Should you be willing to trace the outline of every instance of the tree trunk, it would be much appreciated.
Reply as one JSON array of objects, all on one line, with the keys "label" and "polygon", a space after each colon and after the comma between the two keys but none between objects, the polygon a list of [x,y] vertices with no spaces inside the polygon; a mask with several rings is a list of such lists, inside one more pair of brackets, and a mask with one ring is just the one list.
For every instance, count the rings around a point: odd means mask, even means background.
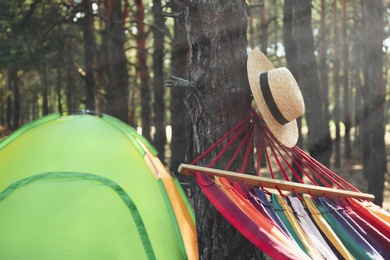
[{"label": "tree trunk", "polygon": [[124,50],[124,46],[125,40],[122,7],[121,0],[110,0],[108,3],[108,13],[107,28],[105,37],[108,37],[107,47],[108,61],[108,78],[109,80],[106,99],[107,101],[107,105],[106,109],[107,113],[127,123],[128,121],[128,106],[129,84],[129,78],[127,68],[127,61]]},{"label": "tree trunk", "polygon": [[[255,36],[254,23],[254,19],[250,16],[249,20],[248,18],[249,32],[249,45],[252,49],[255,48]],[[250,5],[252,4],[252,0],[248,0],[248,4]]]},{"label": "tree trunk", "polygon": [[[362,24],[360,19],[357,19],[362,10],[358,10],[357,6],[353,4],[353,17],[355,17],[353,27],[356,37],[354,41],[353,52],[358,55],[351,55],[352,62],[352,66],[353,76],[351,77],[353,84],[351,85],[355,86],[354,109],[354,121],[355,131],[354,150],[358,150],[362,154],[363,135],[362,131],[363,131],[362,121],[363,113],[363,84],[362,80],[363,68],[363,64],[364,56],[362,48],[363,37],[361,32],[361,28]],[[363,17],[362,21],[364,22],[364,18],[362,14],[361,17]]]},{"label": "tree trunk", "polygon": [[334,29],[333,40],[333,74],[334,96],[334,107],[333,116],[335,127],[335,138],[334,143],[335,157],[334,155],[335,161],[335,167],[340,167],[341,163],[341,152],[340,121],[340,79],[339,75],[340,71],[339,46],[339,38],[338,19],[337,0],[333,0],[333,25]]},{"label": "tree trunk", "polygon": [[41,71],[43,83],[43,90],[42,94],[43,98],[42,109],[42,114],[45,115],[49,114],[49,106],[48,95],[49,89],[48,91],[49,85],[47,74],[47,69],[46,64],[43,64],[41,68]]},{"label": "tree trunk", "polygon": [[268,25],[266,15],[266,8],[265,4],[264,4],[260,6],[260,19],[261,37],[261,50],[265,55],[267,54],[268,42]]},{"label": "tree trunk", "polygon": [[[186,104],[190,120],[190,139],[188,153],[188,161],[192,161],[249,114],[251,102],[249,85],[246,72],[246,49],[247,45],[246,32],[247,26],[246,5],[244,1],[234,1],[212,0],[206,1],[194,0],[186,10],[186,28],[190,47],[189,78],[191,88],[186,98]],[[199,255],[199,259],[252,259],[258,257],[259,251],[221,216],[205,197],[197,184],[193,182],[191,186],[191,193],[196,214]],[[198,163],[205,167],[217,153],[211,152]],[[214,167],[219,168],[223,167],[229,160],[225,154]]]},{"label": "tree trunk", "polygon": [[6,112],[5,117],[6,127],[10,130],[12,130],[12,112],[13,114],[12,107],[12,95],[9,93],[12,93],[12,83],[11,81],[12,73],[11,69],[8,69],[7,77],[6,102]]},{"label": "tree trunk", "polygon": [[95,42],[93,22],[92,5],[92,0],[82,0],[82,7],[85,15],[81,22],[82,31],[83,31],[84,54],[85,70],[86,74],[84,80],[85,78],[85,95],[86,99],[85,104],[87,109],[94,111],[95,109],[95,85],[94,72]]},{"label": "tree trunk", "polygon": [[[298,43],[294,35],[294,20],[295,22],[294,13],[294,5],[296,0],[285,0],[283,8],[283,36],[284,46],[286,54],[286,58],[287,66],[298,82],[299,71],[297,70],[298,66],[297,49],[297,45]],[[297,146],[303,147],[303,142],[301,128],[301,121],[299,118],[298,122],[299,132],[299,136]],[[293,164],[294,169],[302,176],[302,173],[297,165]],[[294,175],[291,181],[298,181]]]},{"label": "tree trunk", "polygon": [[342,3],[343,24],[342,28],[343,44],[342,56],[343,62],[343,84],[344,116],[343,121],[345,126],[344,143],[344,155],[345,159],[351,159],[352,155],[351,142],[350,136],[351,124],[351,117],[350,99],[351,93],[349,85],[350,80],[349,79],[349,62],[348,41],[347,28],[348,24],[347,9],[347,0],[343,0]]},{"label": "tree trunk", "polygon": [[141,110],[142,132],[143,136],[148,140],[151,141],[151,98],[149,82],[149,74],[147,64],[146,36],[144,22],[144,6],[142,0],[136,0],[136,5],[137,11],[135,16],[137,23],[137,33],[136,37],[137,51],[137,58],[138,64],[137,68],[140,79],[141,99]]},{"label": "tree trunk", "polygon": [[298,83],[302,91],[305,102],[305,116],[308,129],[308,133],[307,148],[311,156],[315,158],[324,165],[329,167],[330,161],[330,157],[332,152],[331,145],[331,141],[328,123],[325,113],[324,98],[322,97],[322,93],[319,87],[317,64],[314,53],[315,48],[311,23],[311,0],[301,0],[295,2],[295,27],[296,39],[301,44],[297,45],[299,66],[298,67]]},{"label": "tree trunk", "polygon": [[5,109],[6,91],[6,87],[7,86],[3,85],[1,86],[0,87],[0,124],[1,126],[5,126]]},{"label": "tree trunk", "polygon": [[8,72],[8,81],[9,87],[11,91],[13,99],[12,114],[12,126],[10,123],[10,129],[15,130],[19,128],[20,112],[20,96],[19,85],[18,81],[17,70],[13,68],[10,68]]},{"label": "tree trunk", "polygon": [[61,81],[62,83],[61,70],[62,69],[57,69],[57,79],[56,90],[57,104],[57,108],[60,113],[64,112],[63,111],[62,102],[62,91],[61,93],[62,88],[61,85],[62,87]]},{"label": "tree trunk", "polygon": [[153,71],[154,75],[153,82],[154,100],[153,105],[155,133],[153,140],[153,144],[159,153],[158,156],[161,162],[165,163],[165,149],[166,139],[165,116],[164,94],[165,90],[164,77],[163,65],[164,49],[164,32],[165,28],[164,23],[164,18],[162,12],[161,0],[153,0],[153,6],[154,26],[153,30],[154,38],[153,66]]},{"label": "tree trunk", "polygon": [[364,0],[363,5],[366,21],[364,31],[365,39],[364,43],[365,47],[366,67],[365,88],[368,92],[365,101],[367,105],[367,113],[365,116],[365,124],[368,128],[366,139],[367,139],[369,152],[367,154],[369,158],[367,162],[364,166],[364,171],[368,177],[369,187],[369,192],[376,196],[374,202],[378,205],[382,205],[383,201],[384,182],[384,178],[386,171],[386,154],[384,138],[385,131],[384,126],[384,107],[386,94],[383,82],[383,53],[382,49],[383,41],[383,9],[384,11],[383,1],[379,0]]},{"label": "tree trunk", "polygon": [[67,55],[63,54],[64,55],[64,59],[66,63],[66,106],[68,111],[71,111],[75,109],[74,91],[75,87],[75,78],[76,74],[74,66],[73,53],[73,39],[70,39],[70,40],[66,46],[66,51]]},{"label": "tree trunk", "polygon": [[321,0],[321,9],[320,28],[320,32],[319,53],[319,64],[318,68],[319,72],[319,77],[321,92],[324,103],[324,118],[326,118],[326,122],[330,122],[329,115],[329,100],[328,96],[329,90],[329,79],[328,74],[329,70],[329,66],[327,62],[327,52],[329,44],[328,35],[327,25],[326,23],[327,19],[326,14],[326,0]]},{"label": "tree trunk", "polygon": [[[187,129],[188,123],[188,119],[186,116],[186,111],[184,103],[184,98],[187,91],[182,88],[171,88],[170,91],[171,96],[170,105],[171,119],[172,135],[171,146],[170,144],[171,155],[170,162],[171,172],[176,173],[179,165],[185,161],[185,156],[187,147],[188,133]],[[188,44],[183,17],[181,17],[174,20],[174,37],[172,43],[172,49],[171,74],[177,77],[188,79]],[[174,12],[178,13],[182,12],[184,6],[171,0],[171,7]],[[189,183],[192,177],[179,174],[177,177],[181,183]]]}]

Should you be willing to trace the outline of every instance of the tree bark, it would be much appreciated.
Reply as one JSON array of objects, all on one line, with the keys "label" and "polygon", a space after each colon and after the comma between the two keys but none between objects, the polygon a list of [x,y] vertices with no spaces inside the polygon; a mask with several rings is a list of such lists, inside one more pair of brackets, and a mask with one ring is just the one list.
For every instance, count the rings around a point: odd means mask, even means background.
[{"label": "tree bark", "polygon": [[[171,98],[170,103],[172,138],[170,147],[171,153],[170,164],[171,172],[176,173],[179,165],[185,161],[185,156],[187,147],[188,135],[187,126],[188,128],[188,119],[186,115],[186,109],[184,103],[184,98],[187,92],[186,89],[180,88],[171,88],[170,91]],[[171,74],[178,77],[186,79],[188,78],[188,42],[187,40],[184,22],[184,16],[177,18],[174,22],[174,37],[172,43],[172,57]],[[180,13],[184,11],[184,6],[176,1],[171,1],[170,4],[173,11],[177,13]],[[192,177],[179,174],[177,177],[181,183],[190,183]]]},{"label": "tree bark", "polygon": [[320,28],[320,32],[319,53],[319,63],[318,65],[320,86],[323,100],[324,104],[324,108],[323,112],[324,114],[324,118],[326,118],[326,122],[330,122],[329,109],[329,100],[328,96],[329,90],[329,79],[328,75],[329,71],[329,66],[327,60],[327,52],[329,44],[328,32],[326,23],[327,19],[326,12],[326,0],[321,0],[321,9]]},{"label": "tree bark", "polygon": [[[250,90],[246,72],[246,51],[247,43],[246,32],[247,26],[246,5],[244,1],[234,1],[212,0],[206,1],[196,0],[185,10],[186,26],[190,49],[189,70],[189,79],[191,88],[186,98],[186,104],[190,120],[190,139],[187,160],[192,161],[249,114],[251,103]],[[190,187],[196,215],[199,255],[199,259],[251,259],[259,257],[259,251],[221,216],[205,197],[196,183],[194,181]],[[229,157],[226,153],[214,167],[221,168],[229,161]],[[217,153],[211,152],[198,163],[205,166]]]},{"label": "tree bark", "polygon": [[[298,42],[294,34],[294,28],[295,16],[294,7],[296,0],[285,0],[283,8],[283,36],[284,46],[286,54],[286,58],[287,66],[298,82],[299,71],[298,70],[297,46]],[[303,147],[303,141],[301,129],[301,119],[298,120],[299,136],[297,146]],[[301,177],[302,173],[297,165],[293,164],[294,169],[298,172]],[[291,181],[298,181],[294,175]]]},{"label": "tree bark", "polygon": [[164,94],[165,90],[164,77],[163,65],[164,49],[164,18],[162,14],[162,9],[161,0],[153,0],[153,7],[154,25],[153,29],[154,39],[153,66],[153,70],[154,76],[153,80],[154,102],[153,101],[154,118],[155,134],[153,139],[153,143],[158,152],[158,157],[161,162],[165,163],[165,149],[166,139],[165,116]]},{"label": "tree bark", "polygon": [[265,4],[260,6],[260,19],[261,37],[261,50],[265,55],[267,54],[268,42],[268,25],[266,15],[266,8]]},{"label": "tree bark", "polygon": [[74,42],[73,44],[73,39],[70,39],[67,45],[66,46],[66,51],[67,55],[63,54],[65,62],[66,62],[66,106],[68,111],[71,111],[75,109],[75,89],[75,80],[76,72],[75,72],[73,56],[74,55],[73,48]]},{"label": "tree bark", "polygon": [[349,83],[350,82],[349,77],[349,61],[348,42],[348,38],[347,29],[348,25],[347,8],[347,0],[342,0],[342,10],[343,18],[342,27],[343,47],[342,51],[343,69],[343,85],[344,115],[343,120],[345,128],[344,143],[344,155],[345,159],[351,159],[352,157],[351,141],[350,136],[351,125],[352,125],[351,121],[352,114],[351,116],[350,99],[351,93]]},{"label": "tree bark", "polygon": [[140,78],[141,100],[141,110],[142,132],[143,136],[148,140],[151,141],[151,96],[149,82],[149,74],[147,64],[146,36],[145,28],[144,23],[144,6],[142,0],[136,0],[136,4],[137,12],[135,16],[137,23],[137,33],[136,37],[137,49],[137,59],[138,63],[137,66],[138,74]]},{"label": "tree bark", "polygon": [[385,131],[384,126],[384,108],[386,92],[383,82],[383,53],[382,49],[383,41],[383,9],[384,11],[383,1],[379,0],[366,0],[362,3],[366,21],[364,29],[365,41],[364,40],[365,52],[366,70],[364,86],[368,94],[365,97],[365,102],[367,106],[365,117],[365,124],[368,128],[366,137],[368,145],[367,148],[369,152],[367,153],[368,159],[364,165],[364,171],[367,177],[368,175],[369,190],[367,190],[375,196],[374,204],[383,205],[384,178],[386,171],[386,154],[384,138]]},{"label": "tree bark", "polygon": [[47,69],[46,64],[43,64],[41,68],[41,71],[43,87],[42,98],[43,98],[42,109],[42,115],[46,115],[49,114],[49,100],[48,102],[49,84],[47,74]]},{"label": "tree bark", "polygon": [[107,47],[108,66],[106,67],[108,70],[108,82],[106,98],[107,102],[106,109],[107,113],[127,123],[128,121],[128,106],[129,84],[129,78],[127,68],[127,61],[124,50],[124,46],[125,40],[122,7],[121,0],[109,0],[107,8],[107,14],[108,14],[106,27]]},{"label": "tree bark", "polygon": [[85,70],[86,74],[84,80],[85,78],[85,104],[87,109],[94,111],[95,109],[95,85],[94,70],[95,48],[95,42],[93,22],[92,5],[92,0],[82,0],[82,6],[85,16],[81,21],[81,25],[83,33],[84,53]]},{"label": "tree bark", "polygon": [[[8,78],[7,76],[9,90],[11,90],[12,96],[13,98],[12,107],[8,108],[13,111],[9,114],[9,126],[8,124],[9,129],[13,130],[13,131],[19,128],[20,112],[20,95],[17,71],[15,68],[10,68],[8,71]],[[12,114],[12,118],[11,120],[11,116]]]},{"label": "tree bark", "polygon": [[339,55],[340,57],[339,48],[339,30],[338,19],[337,0],[333,0],[333,27],[334,31],[333,36],[333,75],[334,97],[334,105],[333,116],[335,127],[335,136],[334,145],[335,157],[334,155],[335,161],[335,167],[341,167],[341,149],[340,120],[340,73],[340,62]]}]

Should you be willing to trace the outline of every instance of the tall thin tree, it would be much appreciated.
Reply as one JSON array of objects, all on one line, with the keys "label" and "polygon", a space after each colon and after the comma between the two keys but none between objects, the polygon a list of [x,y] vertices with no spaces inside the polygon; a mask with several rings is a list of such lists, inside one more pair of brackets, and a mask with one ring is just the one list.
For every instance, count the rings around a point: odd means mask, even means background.
[{"label": "tall thin tree", "polygon": [[85,104],[87,109],[95,111],[95,83],[94,70],[95,48],[95,41],[93,20],[92,5],[92,0],[83,0],[81,4],[85,15],[81,20],[81,26],[83,33],[84,52],[85,72]]},{"label": "tall thin tree", "polygon": [[342,83],[343,81],[343,101],[344,107],[343,120],[345,128],[344,141],[344,157],[347,159],[351,159],[352,155],[351,142],[350,136],[352,116],[351,114],[350,99],[351,93],[349,83],[349,55],[348,44],[349,46],[348,36],[347,32],[348,26],[347,0],[342,0],[342,41],[343,39],[342,48],[343,74]]},{"label": "tall thin tree", "polygon": [[302,91],[306,108],[305,117],[308,128],[307,148],[311,155],[324,165],[329,166],[332,149],[329,126],[325,116],[325,106],[321,91],[319,88],[319,82],[316,57],[314,53],[315,47],[313,35],[311,11],[312,11],[312,0],[301,0],[295,2],[295,24],[295,36],[300,45],[297,45],[298,59],[298,83]]},{"label": "tall thin tree", "polygon": [[[171,116],[172,138],[170,147],[171,153],[170,163],[171,171],[172,172],[176,173],[180,163],[185,162],[185,157],[188,138],[188,130],[187,132],[188,120],[186,114],[186,109],[183,101],[187,91],[185,88],[170,88],[170,108]],[[176,1],[171,1],[170,4],[172,11],[178,15],[174,22],[174,36],[172,43],[171,74],[174,76],[186,79],[188,78],[188,43],[185,30],[184,17],[182,14],[185,7],[184,5]],[[178,175],[178,179],[182,182],[190,183],[191,177],[182,175]]]},{"label": "tall thin tree", "polygon": [[382,205],[383,201],[383,196],[386,168],[386,154],[384,136],[385,132],[384,123],[384,119],[385,91],[383,81],[383,30],[384,26],[383,17],[383,1],[379,0],[363,0],[363,7],[365,19],[365,27],[362,29],[365,37],[364,45],[366,65],[366,71],[364,81],[364,87],[368,95],[364,95],[365,109],[364,120],[367,127],[365,134],[365,141],[364,149],[369,150],[366,154],[368,157],[363,166],[365,174],[368,178],[369,187],[368,191],[376,196],[374,202],[378,205]]},{"label": "tall thin tree", "polygon": [[153,8],[152,8],[154,19],[153,34],[154,38],[153,63],[153,91],[154,95],[153,110],[153,119],[155,130],[153,141],[155,147],[159,153],[158,156],[161,161],[165,163],[165,147],[166,141],[165,118],[165,113],[164,96],[165,92],[163,60],[164,56],[164,30],[165,32],[164,18],[162,12],[162,7],[161,0],[153,0]]},{"label": "tall thin tree", "polygon": [[128,106],[129,84],[129,77],[127,67],[127,60],[124,49],[125,39],[125,35],[122,4],[122,0],[109,0],[107,8],[107,22],[106,27],[107,47],[106,52],[108,64],[107,68],[108,72],[108,81],[106,97],[107,102],[106,109],[107,113],[118,118],[124,122],[128,122]]},{"label": "tall thin tree", "polygon": [[341,146],[340,123],[340,66],[340,62],[339,55],[340,57],[339,48],[339,34],[338,13],[337,0],[334,0],[333,3],[333,83],[334,103],[333,118],[335,126],[335,138],[334,143],[335,143],[334,147],[335,155],[335,166],[340,168],[341,162]]},{"label": "tall thin tree", "polygon": [[135,16],[137,25],[136,43],[137,47],[137,74],[140,78],[141,100],[141,110],[142,132],[143,136],[147,139],[151,141],[151,90],[149,83],[149,73],[147,63],[146,35],[144,22],[145,16],[144,4],[142,0],[136,0],[136,12]]}]

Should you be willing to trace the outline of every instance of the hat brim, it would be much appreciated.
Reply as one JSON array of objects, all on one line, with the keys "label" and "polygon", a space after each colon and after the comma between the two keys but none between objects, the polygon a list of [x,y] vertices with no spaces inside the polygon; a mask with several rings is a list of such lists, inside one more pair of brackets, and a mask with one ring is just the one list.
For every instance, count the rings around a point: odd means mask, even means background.
[{"label": "hat brim", "polygon": [[299,136],[297,124],[296,120],[293,120],[287,123],[282,125],[276,121],[265,102],[260,86],[260,73],[268,71],[274,69],[272,62],[260,51],[258,49],[254,49],[249,53],[247,63],[247,70],[248,78],[252,94],[262,116],[266,124],[272,133],[281,143],[287,147],[292,147],[296,145]]}]

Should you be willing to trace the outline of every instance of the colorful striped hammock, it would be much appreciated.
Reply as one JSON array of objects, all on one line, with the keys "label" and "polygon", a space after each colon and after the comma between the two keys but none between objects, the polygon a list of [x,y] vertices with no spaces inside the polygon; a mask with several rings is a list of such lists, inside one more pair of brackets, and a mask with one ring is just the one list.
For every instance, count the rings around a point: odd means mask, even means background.
[{"label": "colorful striped hammock", "polygon": [[[190,164],[182,164],[179,168],[179,173],[193,175],[205,195],[224,217],[229,222],[250,241],[261,250],[274,259],[390,259],[390,213],[371,202],[375,196],[363,193],[332,171],[317,161],[298,147],[287,148],[278,142],[258,114],[253,109],[250,115],[236,126]],[[255,163],[256,175],[243,174],[250,159],[251,150],[255,142]],[[211,168],[227,151],[234,155],[223,170]],[[195,166],[196,163],[213,150],[219,151],[207,167]],[[233,172],[229,170],[240,152],[244,151],[244,161],[241,168]],[[243,137],[234,152],[228,150],[237,141],[239,136]],[[266,159],[267,169],[262,168],[262,158]],[[259,177],[264,172],[269,173],[269,177]],[[290,174],[299,182],[290,181]]]}]

